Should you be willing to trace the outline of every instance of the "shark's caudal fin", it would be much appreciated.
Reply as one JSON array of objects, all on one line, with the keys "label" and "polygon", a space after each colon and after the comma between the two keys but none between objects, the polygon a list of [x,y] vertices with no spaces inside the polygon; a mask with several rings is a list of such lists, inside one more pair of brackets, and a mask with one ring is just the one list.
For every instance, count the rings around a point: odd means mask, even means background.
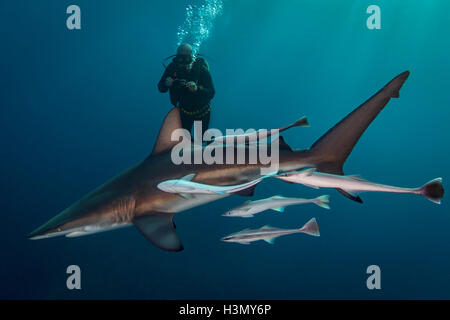
[{"label": "shark's caudal fin", "polygon": [[[342,175],[344,163],[361,136],[370,124],[387,104],[391,98],[398,98],[400,89],[410,74],[407,70],[392,80],[373,96],[348,115],[314,143],[310,149],[311,154],[315,167],[321,172]],[[358,200],[358,197],[349,197],[353,200]]]},{"label": "shark's caudal fin", "polygon": [[175,230],[175,226],[172,220],[173,214],[158,212],[150,212],[146,214],[138,217],[133,220],[133,223],[140,232],[151,242],[160,249],[177,252],[183,250],[183,246]]},{"label": "shark's caudal fin", "polygon": [[440,204],[442,198],[444,194],[444,189],[442,185],[442,178],[436,178],[426,184],[420,188],[420,194],[429,200],[438,204]]},{"label": "shark's caudal fin", "polygon": [[295,122],[292,126],[309,127],[310,125],[308,121],[307,117],[303,117],[301,118]]},{"label": "shark's caudal fin", "polygon": [[330,209],[329,202],[329,195],[323,195],[318,197],[314,199],[313,200],[314,204],[315,204],[321,207],[326,209]]},{"label": "shark's caudal fin", "polygon": [[312,218],[302,227],[299,230],[298,228],[298,232],[300,232],[313,236],[320,236],[319,227],[315,218]]},{"label": "shark's caudal fin", "polygon": [[173,107],[166,116],[161,127],[156,141],[153,149],[151,155],[155,155],[161,153],[171,150],[171,148],[180,141],[172,141],[171,136],[174,130],[182,128],[179,107]]}]

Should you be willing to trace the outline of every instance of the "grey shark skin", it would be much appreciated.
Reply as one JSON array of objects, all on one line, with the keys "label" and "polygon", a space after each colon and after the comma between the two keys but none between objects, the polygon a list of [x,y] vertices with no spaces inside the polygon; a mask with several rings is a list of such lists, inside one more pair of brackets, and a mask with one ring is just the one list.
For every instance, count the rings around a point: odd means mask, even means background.
[{"label": "grey shark skin", "polygon": [[276,195],[268,198],[259,200],[253,201],[248,200],[243,204],[226,212],[221,216],[232,217],[246,217],[244,218],[252,217],[256,214],[270,209],[280,212],[284,212],[286,206],[291,206],[301,204],[305,204],[312,203],[326,209],[330,209],[329,204],[329,195],[323,195],[313,199],[309,199],[295,198],[284,197],[280,195]]},{"label": "grey shark skin", "polygon": [[239,192],[250,188],[261,182],[262,180],[275,175],[276,172],[272,173],[272,174],[260,177],[252,181],[239,185],[223,186],[207,185],[190,181],[195,177],[195,174],[191,174],[181,179],[163,181],[156,186],[161,190],[165,192],[173,193],[177,193],[186,198],[186,194],[192,194],[196,195],[201,194],[231,194]]},{"label": "grey shark skin", "polygon": [[[204,195],[190,199],[186,199],[179,195],[161,191],[157,187],[158,183],[172,179],[179,179],[191,173],[196,172],[193,181],[205,184],[221,186],[246,183],[261,176],[260,169],[263,165],[259,162],[255,164],[187,164],[175,165],[171,160],[171,148],[179,142],[171,140],[172,131],[182,127],[178,108],[173,108],[165,118],[152,152],[149,157],[96,189],[29,234],[29,238],[36,239],[60,235],[76,236],[108,230],[133,224],[150,241],[159,248],[169,251],[181,251],[183,247],[176,233],[172,218],[174,214],[227,196],[228,195]],[[343,164],[362,134],[392,97],[398,97],[400,89],[409,75],[408,71],[397,76],[367,101],[357,108],[319,139],[310,149],[293,151],[280,136],[279,165],[279,172],[295,171],[308,167],[315,167],[318,171],[335,174],[343,174]],[[237,153],[235,148],[250,148],[242,145],[231,148],[227,147],[224,157],[227,152]],[[253,189],[244,190],[243,195],[252,195]]]},{"label": "grey shark skin", "polygon": [[291,234],[298,233],[304,233],[316,237],[320,236],[319,228],[315,218],[312,218],[302,227],[298,229],[287,229],[275,228],[267,225],[255,230],[247,229],[241,231],[230,235],[220,239],[225,242],[233,242],[243,244],[248,244],[255,241],[263,240],[273,245],[274,240],[278,237]]},{"label": "grey shark skin", "polygon": [[310,168],[293,174],[286,173],[276,177],[282,180],[289,182],[302,184],[314,188],[339,188],[349,193],[372,192],[403,193],[418,194],[435,203],[440,204],[444,193],[442,185],[442,178],[437,178],[432,180],[420,187],[414,188],[409,188],[386,185],[365,180],[358,176],[347,176],[316,172],[314,168]]}]

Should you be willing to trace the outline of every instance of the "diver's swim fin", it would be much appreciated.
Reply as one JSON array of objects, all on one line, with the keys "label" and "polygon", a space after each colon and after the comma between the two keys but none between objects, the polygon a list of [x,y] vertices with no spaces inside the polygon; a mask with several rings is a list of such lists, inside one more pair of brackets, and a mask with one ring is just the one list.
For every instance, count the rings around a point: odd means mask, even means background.
[{"label": "diver's swim fin", "polygon": [[151,242],[156,246],[164,250],[177,252],[183,250],[183,246],[175,230],[175,226],[172,220],[173,214],[169,213],[153,212],[149,212],[144,215],[137,217],[133,220],[133,223],[140,232]]}]

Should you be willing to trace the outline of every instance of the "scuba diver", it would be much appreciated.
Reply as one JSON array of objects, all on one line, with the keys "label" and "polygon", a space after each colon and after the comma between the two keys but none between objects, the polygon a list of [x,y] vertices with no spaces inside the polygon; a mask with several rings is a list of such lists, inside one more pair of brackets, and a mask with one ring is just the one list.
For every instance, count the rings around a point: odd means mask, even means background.
[{"label": "scuba diver", "polygon": [[194,121],[202,121],[202,136],[209,126],[211,106],[210,101],[214,97],[215,92],[211,76],[209,70],[209,66],[205,59],[198,57],[194,60],[192,52],[192,47],[188,44],[182,44],[177,48],[177,53],[172,61],[166,68],[162,77],[158,84],[159,91],[163,93],[169,91],[171,104],[180,108],[180,115],[183,128],[191,131]]}]

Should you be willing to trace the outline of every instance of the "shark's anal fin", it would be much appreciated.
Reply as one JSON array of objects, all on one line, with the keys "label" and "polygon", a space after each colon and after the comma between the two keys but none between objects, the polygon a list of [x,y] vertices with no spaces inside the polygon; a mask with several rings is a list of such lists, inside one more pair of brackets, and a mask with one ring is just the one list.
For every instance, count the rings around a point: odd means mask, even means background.
[{"label": "shark's anal fin", "polygon": [[183,246],[175,230],[175,226],[172,220],[173,214],[169,213],[153,212],[149,212],[144,215],[139,216],[134,219],[133,223],[140,232],[153,244],[159,248],[168,251],[178,252],[183,250]]}]

